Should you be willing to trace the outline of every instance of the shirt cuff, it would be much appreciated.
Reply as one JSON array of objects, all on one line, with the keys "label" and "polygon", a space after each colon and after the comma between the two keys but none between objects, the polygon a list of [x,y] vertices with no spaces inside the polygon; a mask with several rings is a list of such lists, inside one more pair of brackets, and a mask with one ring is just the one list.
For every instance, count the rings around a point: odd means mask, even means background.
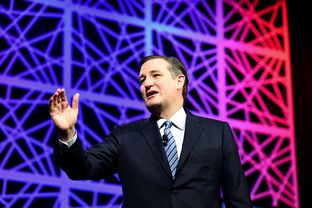
[{"label": "shirt cuff", "polygon": [[59,142],[65,145],[69,148],[74,144],[77,139],[77,133],[75,132],[74,136],[72,138],[65,142],[63,141],[59,138]]}]

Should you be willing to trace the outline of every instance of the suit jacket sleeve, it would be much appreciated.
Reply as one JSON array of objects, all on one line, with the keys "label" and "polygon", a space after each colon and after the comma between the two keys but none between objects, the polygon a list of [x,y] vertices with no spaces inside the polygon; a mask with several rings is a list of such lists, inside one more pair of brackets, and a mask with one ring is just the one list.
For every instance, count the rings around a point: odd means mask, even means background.
[{"label": "suit jacket sleeve", "polygon": [[81,179],[99,179],[107,177],[112,175],[117,172],[118,162],[119,146],[119,142],[116,135],[116,130],[113,131],[104,141],[93,146],[86,151],[84,149],[78,136],[75,143],[69,148],[64,145],[59,143],[55,146],[54,151],[54,156],[57,162],[61,167],[65,171],[69,178],[76,180]]},{"label": "suit jacket sleeve", "polygon": [[222,191],[224,200],[227,208],[251,208],[252,206],[250,197],[248,187],[241,164],[239,155],[237,147],[231,130],[228,124],[225,123],[223,131],[223,168],[221,180]]}]

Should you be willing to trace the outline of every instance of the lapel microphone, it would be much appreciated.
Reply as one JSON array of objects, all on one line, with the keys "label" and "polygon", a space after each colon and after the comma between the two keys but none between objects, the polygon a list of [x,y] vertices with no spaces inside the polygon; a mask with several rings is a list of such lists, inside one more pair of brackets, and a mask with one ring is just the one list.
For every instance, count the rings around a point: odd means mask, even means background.
[{"label": "lapel microphone", "polygon": [[166,146],[168,142],[168,138],[165,134],[163,135],[161,140],[163,145]]}]

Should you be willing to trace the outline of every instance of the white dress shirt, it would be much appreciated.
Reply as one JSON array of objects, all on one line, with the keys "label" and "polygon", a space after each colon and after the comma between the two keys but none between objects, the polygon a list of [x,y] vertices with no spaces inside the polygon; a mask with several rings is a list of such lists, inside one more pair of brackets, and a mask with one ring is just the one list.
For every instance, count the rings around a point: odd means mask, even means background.
[{"label": "white dress shirt", "polygon": [[[178,156],[180,159],[184,137],[185,129],[186,117],[186,113],[183,107],[182,107],[169,119],[173,124],[170,129],[171,132],[175,141],[177,148]],[[168,120],[164,119],[159,119],[157,122],[158,127],[160,131],[161,136],[165,135],[164,134],[164,127],[163,123]]]}]

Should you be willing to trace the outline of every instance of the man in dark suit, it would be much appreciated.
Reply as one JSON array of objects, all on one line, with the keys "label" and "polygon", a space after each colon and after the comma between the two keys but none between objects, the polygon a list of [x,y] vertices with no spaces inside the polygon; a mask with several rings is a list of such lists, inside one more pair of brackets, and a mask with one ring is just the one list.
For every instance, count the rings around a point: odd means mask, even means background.
[{"label": "man in dark suit", "polygon": [[187,93],[188,79],[184,66],[179,60],[173,57],[153,56],[147,56],[141,62],[141,68],[139,78],[141,85],[140,89],[146,106],[151,113],[151,118],[131,123],[115,128],[103,142],[95,145],[85,151],[75,130],[75,125],[78,114],[78,102],[79,94],[75,94],[71,108],[68,104],[64,89],[59,89],[50,99],[50,114],[55,124],[60,131],[60,140],[55,149],[55,157],[62,168],[71,179],[101,179],[118,172],[123,191],[123,208],[217,208],[221,207],[221,194],[223,198],[227,208],[248,208],[252,207],[247,184],[245,179],[238,152],[230,127],[227,123],[193,115],[182,107]]}]

